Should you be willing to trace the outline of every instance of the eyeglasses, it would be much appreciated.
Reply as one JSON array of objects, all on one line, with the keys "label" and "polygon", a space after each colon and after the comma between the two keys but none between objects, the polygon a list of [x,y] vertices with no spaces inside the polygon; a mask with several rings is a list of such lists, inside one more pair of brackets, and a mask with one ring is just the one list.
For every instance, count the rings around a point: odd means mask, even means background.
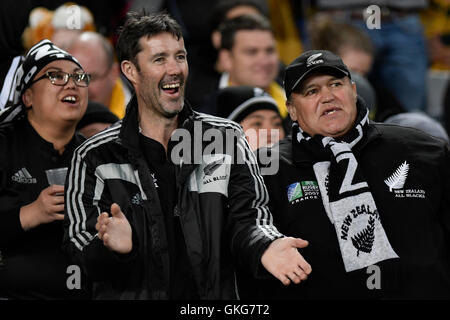
[{"label": "eyeglasses", "polygon": [[91,77],[88,73],[77,73],[71,74],[61,71],[47,71],[44,75],[39,78],[34,80],[32,84],[36,82],[45,78],[48,78],[53,85],[62,86],[66,85],[71,77],[77,86],[82,87],[88,87]]}]

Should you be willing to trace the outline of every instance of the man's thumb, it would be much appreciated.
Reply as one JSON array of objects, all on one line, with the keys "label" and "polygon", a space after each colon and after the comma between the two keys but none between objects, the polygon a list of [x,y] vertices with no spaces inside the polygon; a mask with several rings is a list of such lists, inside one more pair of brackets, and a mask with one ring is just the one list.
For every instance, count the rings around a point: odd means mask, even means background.
[{"label": "man's thumb", "polygon": [[294,241],[293,245],[298,248],[303,248],[308,246],[309,244],[309,242],[305,240],[299,238],[295,238],[295,243]]},{"label": "man's thumb", "polygon": [[124,214],[123,214],[119,205],[115,203],[114,202],[111,206],[111,213],[112,217],[119,218],[124,218]]}]

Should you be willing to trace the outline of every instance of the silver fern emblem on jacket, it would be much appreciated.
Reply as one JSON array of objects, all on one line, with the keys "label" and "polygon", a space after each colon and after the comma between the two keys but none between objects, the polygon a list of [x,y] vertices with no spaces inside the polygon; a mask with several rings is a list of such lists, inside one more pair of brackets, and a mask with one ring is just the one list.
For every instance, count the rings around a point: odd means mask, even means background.
[{"label": "silver fern emblem on jacket", "polygon": [[406,180],[408,173],[409,169],[409,165],[405,160],[391,176],[384,180],[385,184],[389,187],[389,191],[392,192],[392,189],[402,189]]}]

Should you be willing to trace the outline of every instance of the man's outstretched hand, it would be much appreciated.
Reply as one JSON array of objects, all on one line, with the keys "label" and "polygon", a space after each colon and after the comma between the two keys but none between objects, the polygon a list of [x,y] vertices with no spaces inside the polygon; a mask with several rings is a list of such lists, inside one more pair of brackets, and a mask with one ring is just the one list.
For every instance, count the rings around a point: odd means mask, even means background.
[{"label": "man's outstretched hand", "polygon": [[104,245],[110,249],[119,253],[124,254],[131,252],[132,248],[132,229],[127,219],[121,210],[120,206],[114,202],[111,206],[111,217],[109,217],[108,213],[104,212],[97,218],[97,223],[95,227],[98,232],[99,239],[103,241]]},{"label": "man's outstretched hand", "polygon": [[308,241],[297,238],[286,237],[277,239],[271,243],[262,256],[261,262],[268,271],[285,285],[289,285],[291,281],[297,284],[306,279],[312,270],[311,267],[304,259],[297,249],[300,248],[304,248],[308,245]]}]

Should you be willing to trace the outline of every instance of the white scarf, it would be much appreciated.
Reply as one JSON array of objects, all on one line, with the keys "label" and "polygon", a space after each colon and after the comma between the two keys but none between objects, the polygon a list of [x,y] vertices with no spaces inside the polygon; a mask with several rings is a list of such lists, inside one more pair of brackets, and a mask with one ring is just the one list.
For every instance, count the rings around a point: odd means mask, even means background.
[{"label": "white scarf", "polygon": [[343,261],[347,272],[363,268],[384,260],[399,257],[392,248],[382,226],[375,202],[359,165],[351,149],[363,138],[363,127],[368,124],[368,109],[365,115],[346,137],[351,137],[350,142],[338,141],[330,137],[316,136],[312,138],[299,128],[297,139],[299,143],[310,143],[312,139],[320,139],[322,147],[332,152],[331,161],[316,162],[313,166],[314,171],[319,187],[324,207],[328,216],[336,231]]}]

